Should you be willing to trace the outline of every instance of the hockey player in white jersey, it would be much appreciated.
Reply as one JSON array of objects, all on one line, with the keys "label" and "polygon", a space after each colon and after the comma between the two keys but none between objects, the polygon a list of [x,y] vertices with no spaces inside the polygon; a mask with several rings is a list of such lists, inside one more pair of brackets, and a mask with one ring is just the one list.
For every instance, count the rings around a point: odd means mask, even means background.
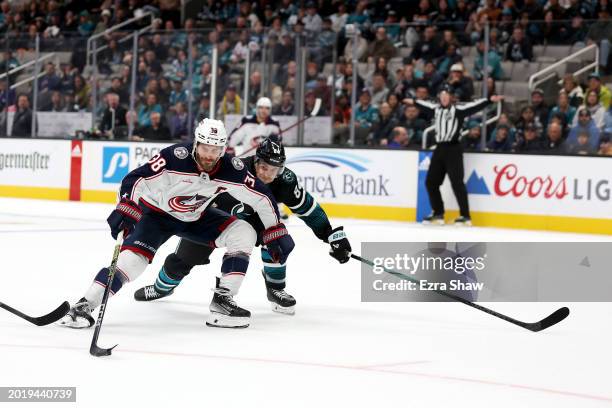
[{"label": "hockey player in white jersey", "polygon": [[246,116],[242,118],[240,126],[231,133],[229,139],[229,149],[238,157],[252,155],[259,144],[262,140],[271,135],[280,135],[281,131],[278,122],[270,117],[272,105],[270,99],[266,97],[260,97],[256,104],[256,114],[251,116]]},{"label": "hockey player in white jersey", "polygon": [[[217,280],[207,325],[222,327],[249,327],[250,312],[238,306],[232,298],[237,294],[247,270],[250,255],[257,240],[256,234],[249,224],[210,205],[219,194],[227,193],[257,209],[266,228],[258,238],[270,248],[277,260],[283,262],[294,247],[293,241],[279,218],[276,201],[271,191],[248,170],[240,159],[226,156],[227,137],[223,122],[205,118],[196,128],[194,142],[177,144],[164,149],[146,164],[132,171],[123,179],[120,190],[120,203],[107,219],[114,239],[123,230],[125,237],[117,263],[117,271],[111,284],[111,294],[117,293],[125,284],[138,278],[152,260],[158,248],[173,235],[201,243],[226,248],[221,267],[221,275]],[[61,321],[61,325],[73,328],[91,327],[94,323],[92,311],[100,305],[108,279],[108,268],[102,268],[85,294]]]}]

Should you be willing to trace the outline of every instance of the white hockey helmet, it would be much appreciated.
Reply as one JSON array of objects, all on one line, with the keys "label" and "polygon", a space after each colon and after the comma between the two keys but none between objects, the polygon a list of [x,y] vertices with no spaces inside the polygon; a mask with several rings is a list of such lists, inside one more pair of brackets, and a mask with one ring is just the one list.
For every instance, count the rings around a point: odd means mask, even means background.
[{"label": "white hockey helmet", "polygon": [[197,146],[200,143],[207,145],[218,146],[223,147],[220,157],[224,155],[227,147],[228,138],[224,124],[222,121],[213,119],[206,118],[201,121],[197,125],[194,132],[193,157],[195,158]]},{"label": "white hockey helmet", "polygon": [[269,108],[271,109],[272,108],[272,104],[270,99],[266,97],[262,97],[258,99],[256,103],[256,108],[263,107]]}]

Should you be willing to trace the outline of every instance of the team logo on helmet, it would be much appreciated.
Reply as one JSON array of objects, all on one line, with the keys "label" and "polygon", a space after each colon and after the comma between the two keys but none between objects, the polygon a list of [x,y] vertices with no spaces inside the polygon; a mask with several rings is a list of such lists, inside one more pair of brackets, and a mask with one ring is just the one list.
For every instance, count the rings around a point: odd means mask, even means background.
[{"label": "team logo on helmet", "polygon": [[237,170],[241,170],[244,168],[244,164],[240,158],[236,157],[232,158],[232,163],[235,169]]},{"label": "team logo on helmet", "polygon": [[179,159],[185,159],[189,154],[188,150],[184,147],[178,147],[174,149],[174,155]]},{"label": "team logo on helmet", "polygon": [[175,212],[187,213],[188,212],[194,212],[204,204],[208,199],[208,197],[197,194],[193,196],[178,196],[174,197],[168,201],[169,207]]}]

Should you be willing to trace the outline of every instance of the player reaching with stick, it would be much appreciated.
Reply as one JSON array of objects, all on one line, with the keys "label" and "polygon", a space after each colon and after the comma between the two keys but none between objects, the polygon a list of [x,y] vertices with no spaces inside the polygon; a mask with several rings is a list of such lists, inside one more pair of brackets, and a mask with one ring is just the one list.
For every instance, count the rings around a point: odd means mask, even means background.
[{"label": "player reaching with stick", "polygon": [[[270,188],[276,200],[285,204],[311,229],[317,238],[330,245],[330,255],[341,263],[348,262],[350,255],[351,247],[342,226],[333,229],[325,212],[316,201],[300,184],[294,172],[284,166],[286,158],[283,145],[277,136],[270,136],[259,145],[254,156],[247,157],[242,159],[246,167]],[[208,264],[210,255],[214,248],[183,239],[173,254],[168,255],[154,285],[150,285],[135,291],[135,299],[139,301],[149,301],[169,296],[194,266]],[[296,301],[294,297],[285,292],[286,262],[275,262],[266,247],[262,245],[261,254],[264,267],[263,269],[268,299],[271,303],[273,311],[288,314],[294,314]],[[260,217],[256,210],[224,194],[215,202],[221,210],[234,213],[251,224],[256,231],[261,231],[263,227]]]},{"label": "player reaching with stick", "polygon": [[[238,292],[248,267],[250,254],[257,240],[265,244],[275,262],[284,263],[294,244],[285,227],[280,223],[275,200],[268,187],[251,174],[241,160],[225,155],[227,140],[225,128],[221,121],[205,119],[196,126],[194,142],[177,144],[164,149],[146,164],[132,171],[123,179],[120,190],[120,201],[107,220],[114,239],[122,230],[125,237],[116,265],[116,273],[110,285],[111,294],[115,294],[123,286],[139,277],[153,258],[158,248],[174,234],[199,243],[227,248],[221,266],[221,276],[217,279],[207,324],[222,327],[245,327],[249,326],[250,312],[238,306],[233,299]],[[109,275],[109,268],[102,268],[85,294],[71,309],[61,322],[65,327],[78,328],[90,327],[95,323],[91,312],[100,305]],[[210,206],[217,196],[225,192],[253,207],[258,212],[264,228],[258,238],[248,223]]]}]

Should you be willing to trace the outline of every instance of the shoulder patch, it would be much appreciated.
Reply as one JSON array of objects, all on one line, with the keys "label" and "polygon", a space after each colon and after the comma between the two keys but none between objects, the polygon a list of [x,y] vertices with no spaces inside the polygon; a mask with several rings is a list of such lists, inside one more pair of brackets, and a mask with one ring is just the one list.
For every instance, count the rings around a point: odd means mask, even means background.
[{"label": "shoulder patch", "polygon": [[232,163],[232,164],[236,170],[240,170],[244,169],[244,165],[243,161],[239,158],[237,157],[235,157],[231,159]]},{"label": "shoulder patch", "polygon": [[181,146],[180,147],[176,147],[174,150],[174,155],[179,159],[185,159],[189,154],[188,150],[185,147]]},{"label": "shoulder patch", "polygon": [[289,183],[293,182],[295,180],[295,176],[293,172],[287,169],[286,168],[283,172],[282,176],[283,180]]}]

